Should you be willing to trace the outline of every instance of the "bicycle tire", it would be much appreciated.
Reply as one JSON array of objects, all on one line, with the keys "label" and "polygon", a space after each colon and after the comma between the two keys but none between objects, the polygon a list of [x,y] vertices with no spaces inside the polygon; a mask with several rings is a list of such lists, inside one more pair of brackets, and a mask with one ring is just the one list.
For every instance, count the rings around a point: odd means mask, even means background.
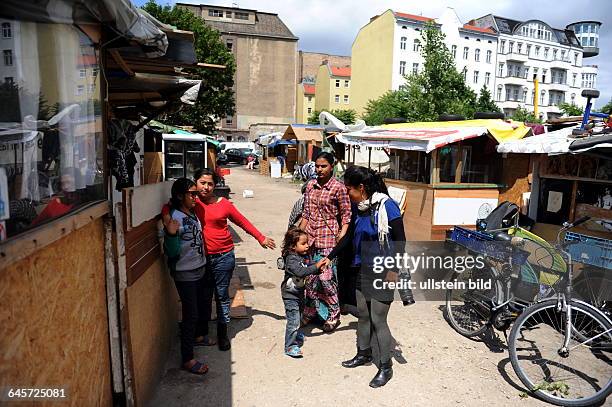
[{"label": "bicycle tire", "polygon": [[[593,405],[606,399],[612,392],[612,368],[609,363],[603,374],[608,380],[603,387],[590,397],[582,397],[571,399],[551,394],[541,389],[542,384],[536,385],[523,369],[517,353],[517,347],[519,342],[528,344],[526,349],[520,348],[522,350],[534,350],[535,356],[540,355],[540,359],[522,357],[521,360],[529,360],[526,364],[532,366],[537,365],[538,370],[542,370],[555,383],[552,371],[556,369],[565,373],[568,369],[567,362],[557,362],[553,360],[546,359],[535,342],[525,338],[524,333],[521,329],[530,318],[545,310],[547,311],[551,310],[554,319],[560,317],[561,319],[548,324],[542,319],[541,323],[547,325],[543,327],[532,325],[524,329],[535,332],[540,335],[544,333],[542,328],[552,329],[562,336],[563,319],[566,311],[557,311],[557,299],[549,299],[533,305],[525,310],[514,323],[509,337],[508,346],[512,367],[521,381],[533,395],[545,401],[556,405],[576,407]],[[584,318],[590,318],[601,325],[604,332],[612,329],[612,324],[606,316],[584,304],[571,300],[571,306],[576,316],[580,315]],[[581,379],[595,381],[592,377],[574,369],[568,368],[578,375],[582,374]],[[537,364],[538,359],[549,364]],[[609,346],[606,342],[605,350],[609,352]],[[570,346],[570,355],[575,347]],[[589,326],[583,324],[579,330]],[[565,361],[569,356],[559,360]],[[557,383],[564,383],[564,379]],[[551,347],[556,349],[556,344]],[[555,322],[560,324],[556,327]]]},{"label": "bicycle tire", "polygon": [[[497,277],[497,273],[492,266],[487,266],[483,269],[483,273],[477,277],[484,279],[489,278],[493,279],[494,292],[485,292],[474,290],[470,293],[470,297],[465,305],[468,306],[468,313],[474,312],[483,318],[474,321],[474,329],[469,329],[458,321],[466,315],[458,315],[464,311],[453,307],[452,303],[453,299],[453,294],[460,290],[447,289],[446,294],[445,311],[445,317],[453,329],[463,336],[470,338],[478,336],[482,334],[488,329],[490,317],[490,305],[484,303],[488,300],[492,300],[499,301],[502,291]],[[464,279],[467,277],[467,270],[462,273],[455,272],[452,277],[452,281]],[[474,301],[482,301],[474,306],[472,304],[472,297]]]}]

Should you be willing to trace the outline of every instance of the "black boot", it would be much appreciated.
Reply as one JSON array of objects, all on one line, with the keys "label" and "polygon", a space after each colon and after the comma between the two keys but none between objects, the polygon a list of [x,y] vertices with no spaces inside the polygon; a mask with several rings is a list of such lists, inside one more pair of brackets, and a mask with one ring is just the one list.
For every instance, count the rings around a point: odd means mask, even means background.
[{"label": "black boot", "polygon": [[373,388],[383,387],[393,376],[392,363],[390,359],[388,362],[381,364],[377,373],[374,378],[370,381],[369,386]]},{"label": "black boot", "polygon": [[342,366],[346,368],[353,368],[364,365],[372,361],[372,352],[371,347],[367,349],[363,350],[358,349],[356,356],[349,360],[342,362]]},{"label": "black boot", "polygon": [[228,351],[231,347],[230,339],[229,339],[227,331],[228,327],[228,325],[227,324],[219,323],[217,326],[218,346],[219,350],[224,351]]}]

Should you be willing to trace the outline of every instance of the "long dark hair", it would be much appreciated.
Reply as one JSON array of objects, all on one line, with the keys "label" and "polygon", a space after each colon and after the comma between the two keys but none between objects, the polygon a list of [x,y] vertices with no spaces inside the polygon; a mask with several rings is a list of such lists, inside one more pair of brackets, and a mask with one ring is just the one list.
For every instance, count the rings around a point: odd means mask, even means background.
[{"label": "long dark hair", "polygon": [[170,203],[173,209],[180,209],[182,202],[182,197],[188,192],[190,187],[197,186],[193,180],[186,178],[178,178],[173,184],[171,188],[171,196]]},{"label": "long dark hair", "polygon": [[283,241],[281,253],[282,257],[286,257],[292,250],[292,249],[297,243],[302,235],[308,235],[304,231],[300,229],[295,227],[291,227],[286,233]]},{"label": "long dark hair", "polygon": [[216,185],[220,182],[220,178],[218,174],[211,169],[209,168],[203,168],[195,171],[194,176],[194,181],[197,182],[197,180],[203,176],[208,176],[206,175],[212,176],[214,184]]},{"label": "long dark hair", "polygon": [[321,152],[316,155],[314,162],[315,161],[321,158],[324,159],[333,167],[335,163],[335,159],[334,155],[328,152],[323,151]]},{"label": "long dark hair", "polygon": [[369,168],[361,166],[349,166],[345,172],[344,177],[344,184],[353,187],[357,187],[363,183],[366,194],[370,197],[376,192],[383,193],[388,195],[388,190],[381,174]]}]

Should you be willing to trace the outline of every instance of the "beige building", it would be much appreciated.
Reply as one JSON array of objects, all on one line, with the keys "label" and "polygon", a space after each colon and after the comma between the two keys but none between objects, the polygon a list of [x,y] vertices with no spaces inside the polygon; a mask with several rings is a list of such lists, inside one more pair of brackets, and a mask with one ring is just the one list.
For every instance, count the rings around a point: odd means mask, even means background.
[{"label": "beige building", "polygon": [[297,98],[296,103],[297,107],[296,122],[302,124],[306,124],[310,116],[315,109],[315,85],[307,83],[298,83],[297,86]]},{"label": "beige building", "polygon": [[256,123],[294,123],[296,109],[297,45],[297,38],[276,14],[247,9],[209,5],[199,5],[176,3],[181,7],[189,10],[204,20],[206,24],[219,31],[227,47],[233,52],[236,62],[235,87],[236,112],[233,117],[227,117],[221,120],[219,132],[220,136],[229,140],[249,139],[249,125]]},{"label": "beige building", "polygon": [[299,51],[297,59],[298,66],[297,69],[298,76],[297,77],[296,83],[306,82],[309,83],[314,83],[320,65],[325,61],[326,61],[333,66],[338,66],[342,67],[351,65],[351,60],[350,56],[343,56],[312,52]]},{"label": "beige building", "polygon": [[330,65],[326,60],[319,68],[316,79],[315,110],[321,110],[350,109],[351,68],[346,66],[342,67]]}]

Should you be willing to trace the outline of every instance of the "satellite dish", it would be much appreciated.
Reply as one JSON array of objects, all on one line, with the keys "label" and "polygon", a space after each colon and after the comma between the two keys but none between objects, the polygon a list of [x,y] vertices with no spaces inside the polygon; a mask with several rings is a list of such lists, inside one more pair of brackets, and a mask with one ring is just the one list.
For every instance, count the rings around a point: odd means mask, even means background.
[{"label": "satellite dish", "polygon": [[478,214],[478,219],[483,219],[487,218],[492,211],[493,210],[492,206],[488,203],[484,203],[479,207]]}]

